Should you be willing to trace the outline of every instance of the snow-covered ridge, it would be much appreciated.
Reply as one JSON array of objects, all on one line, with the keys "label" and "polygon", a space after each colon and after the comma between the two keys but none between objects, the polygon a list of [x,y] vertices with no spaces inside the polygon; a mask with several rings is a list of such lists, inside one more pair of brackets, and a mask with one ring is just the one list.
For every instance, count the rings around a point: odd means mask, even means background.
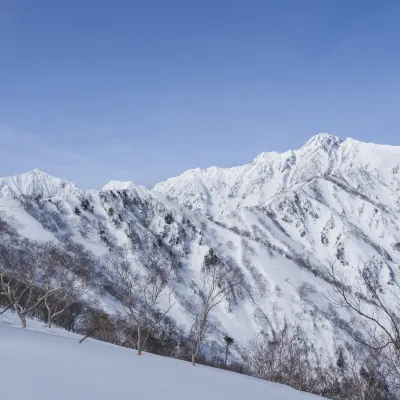
[{"label": "snow-covered ridge", "polygon": [[113,180],[104,185],[102,189],[103,190],[131,190],[136,188],[138,186],[131,181],[119,181]]},{"label": "snow-covered ridge", "polygon": [[35,169],[26,173],[9,177],[0,178],[0,197],[13,196],[17,197],[22,195],[33,196],[39,195],[46,198],[65,195],[73,192],[78,188],[72,183],[46,173],[38,169]]},{"label": "snow-covered ridge", "polygon": [[113,180],[104,185],[102,189],[104,191],[112,190],[110,191],[128,191],[137,193],[141,193],[143,195],[148,195],[150,194],[150,190],[144,186],[135,183],[131,181],[119,181]]},{"label": "snow-covered ridge", "polygon": [[[265,199],[273,198],[276,194],[299,183],[307,181],[315,177],[329,175],[340,175],[344,172],[361,168],[386,174],[388,172],[395,175],[400,163],[400,147],[365,143],[349,138],[343,141],[338,136],[322,133],[311,137],[299,150],[289,150],[283,153],[273,152],[263,152],[246,165],[228,168],[211,167],[190,169],[179,176],[170,178],[155,185],[153,190],[167,195],[181,203],[185,202],[186,196],[190,196],[192,201],[200,197],[203,201],[210,200],[216,195],[220,194],[225,199],[216,199],[226,201],[225,197],[239,200],[233,202],[236,208],[238,204],[245,206],[262,204]],[[80,190],[72,183],[37,169],[14,176],[0,178],[0,197],[25,195],[32,196],[52,197],[69,193]],[[147,191],[148,189],[131,181],[120,181],[112,180],[103,186],[102,190],[134,190]]]},{"label": "snow-covered ridge", "polygon": [[400,160],[400,147],[373,144],[360,142],[350,138],[343,141],[338,137],[327,134],[320,134],[311,138],[299,150],[290,150],[284,153],[270,152],[262,153],[247,165],[225,169],[214,167],[203,169],[195,169],[184,172],[181,176],[171,178],[155,185],[154,190],[161,192],[182,204],[189,205],[199,213],[215,216],[236,210],[238,207],[263,205],[277,195],[308,181],[315,178],[328,176],[344,179],[348,182],[354,181],[355,187],[359,187],[366,174],[381,180],[388,186],[397,185],[393,180],[399,170]]}]

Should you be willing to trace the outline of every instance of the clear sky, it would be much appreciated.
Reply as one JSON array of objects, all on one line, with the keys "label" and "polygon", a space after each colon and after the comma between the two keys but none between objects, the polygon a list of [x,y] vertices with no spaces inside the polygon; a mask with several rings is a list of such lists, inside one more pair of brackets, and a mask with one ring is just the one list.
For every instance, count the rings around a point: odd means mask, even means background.
[{"label": "clear sky", "polygon": [[83,187],[99,187],[110,179],[130,180],[149,185],[190,168],[215,165],[223,167],[245,164],[261,152],[297,148],[317,132],[328,132],[344,138],[349,136],[359,140],[400,145],[400,0],[78,0],[0,0],[0,177],[38,168],[72,181]]}]

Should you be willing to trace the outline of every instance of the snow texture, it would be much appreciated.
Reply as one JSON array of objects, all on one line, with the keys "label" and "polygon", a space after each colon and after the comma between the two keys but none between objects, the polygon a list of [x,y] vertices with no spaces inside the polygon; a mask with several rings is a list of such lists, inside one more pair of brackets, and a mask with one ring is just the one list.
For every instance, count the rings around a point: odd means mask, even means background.
[{"label": "snow texture", "polygon": [[241,400],[245,399],[294,400],[315,400],[323,398],[294,390],[289,387],[203,366],[192,367],[190,363],[144,353],[140,358],[134,351],[89,339],[79,345],[80,337],[57,330],[47,333],[40,323],[32,324],[36,329],[23,329],[13,326],[16,322],[9,313],[8,317],[0,317],[0,371],[1,381],[6,384],[1,385],[1,398],[9,400],[72,400],[102,400],[136,398],[151,400],[161,399],[168,400],[190,399],[194,400],[213,399]]}]

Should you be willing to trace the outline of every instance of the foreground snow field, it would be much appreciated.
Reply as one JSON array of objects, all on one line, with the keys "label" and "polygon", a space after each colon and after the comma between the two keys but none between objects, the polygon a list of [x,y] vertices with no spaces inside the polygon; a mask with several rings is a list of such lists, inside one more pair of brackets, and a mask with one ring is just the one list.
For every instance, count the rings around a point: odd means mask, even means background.
[{"label": "foreground snow field", "polygon": [[39,322],[29,324],[33,329],[24,330],[15,326],[11,315],[0,317],[0,363],[1,399],[10,400],[111,400],[132,398],[150,400],[157,399],[170,400],[190,399],[247,400],[267,399],[272,400],[315,400],[323,398],[294,390],[285,386],[203,366],[192,367],[190,363],[148,354],[137,356],[135,351],[88,339],[82,344],[78,344],[79,337],[56,329],[48,333]]}]

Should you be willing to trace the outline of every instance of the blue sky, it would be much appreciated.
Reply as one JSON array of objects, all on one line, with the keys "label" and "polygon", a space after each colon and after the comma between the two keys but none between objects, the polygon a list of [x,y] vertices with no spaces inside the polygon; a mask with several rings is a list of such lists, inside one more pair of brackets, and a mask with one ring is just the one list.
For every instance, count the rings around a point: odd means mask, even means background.
[{"label": "blue sky", "polygon": [[296,148],[317,132],[328,132],[344,138],[349,136],[359,140],[400,145],[400,0],[163,0],[0,0],[0,177],[38,168],[73,181],[83,187],[99,187],[111,179],[130,180],[149,185],[190,168],[215,165],[223,167],[245,164],[261,152]]}]

